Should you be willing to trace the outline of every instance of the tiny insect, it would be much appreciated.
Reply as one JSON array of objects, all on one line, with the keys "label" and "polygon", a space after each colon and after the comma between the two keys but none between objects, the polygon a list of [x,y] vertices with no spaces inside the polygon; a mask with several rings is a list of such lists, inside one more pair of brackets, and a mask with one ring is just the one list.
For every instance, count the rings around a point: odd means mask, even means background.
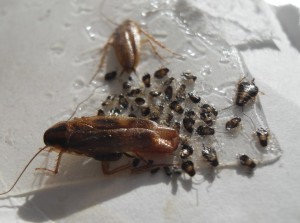
[{"label": "tiny insect", "polygon": [[192,161],[188,160],[183,162],[181,168],[182,166],[182,170],[186,172],[189,176],[193,177],[195,174],[194,163]]},{"label": "tiny insect", "polygon": [[185,159],[192,155],[194,150],[191,146],[185,143],[181,145],[183,146],[182,147],[180,153],[180,157],[183,159]]},{"label": "tiny insect", "polygon": [[191,81],[195,82],[197,78],[198,77],[194,75],[190,72],[185,72],[181,75],[183,76],[185,80],[193,80]]},{"label": "tiny insect", "polygon": [[213,135],[215,134],[215,130],[212,128],[208,126],[199,126],[196,131],[200,136]]},{"label": "tiny insect", "polygon": [[[142,154],[152,153],[163,154],[169,154],[176,150],[180,140],[178,132],[175,129],[159,125],[149,120],[117,116],[95,116],[93,117],[88,117],[76,118],[72,120],[60,122],[49,128],[44,134],[44,141],[46,146],[39,150],[32,158],[25,167],[15,182],[9,190],[0,194],[1,195],[5,194],[11,191],[17,183],[25,171],[34,159],[43,151],[47,149],[58,153],[58,158],[54,170],[45,168],[37,168],[43,170],[57,174],[63,153],[70,153],[94,158],[95,160],[102,161],[102,169],[105,174],[111,174],[128,169],[132,169],[132,164],[118,167],[114,169],[109,169],[109,162],[119,160],[125,153]],[[147,167],[153,168],[159,166],[166,166],[166,164],[151,164],[147,163]]]},{"label": "tiny insect", "polygon": [[172,99],[173,95],[173,90],[172,86],[167,86],[164,92],[165,94],[165,99],[169,101]]},{"label": "tiny insect", "polygon": [[158,79],[162,79],[163,78],[168,74],[169,70],[168,68],[162,68],[158,70],[154,73],[154,77]]},{"label": "tiny insect", "polygon": [[241,118],[236,116],[236,117],[233,118],[227,122],[226,122],[225,126],[226,130],[230,130],[235,128],[238,127],[239,123],[241,122]]},{"label": "tiny insect", "polygon": [[116,78],[117,74],[117,72],[115,71],[110,72],[105,74],[105,79],[106,81],[110,81]]},{"label": "tiny insect", "polygon": [[146,73],[148,74],[145,74],[142,78],[142,80],[146,88],[149,88],[151,85],[151,78],[150,74]]},{"label": "tiny insect", "polygon": [[193,126],[195,123],[195,119],[192,117],[187,117],[187,116],[183,118],[183,125],[187,132],[192,133],[194,129]]},{"label": "tiny insect", "polygon": [[178,101],[174,101],[170,103],[169,106],[170,109],[178,113],[179,114],[183,114],[184,110],[183,108]]},{"label": "tiny insect", "polygon": [[190,100],[194,103],[195,103],[195,104],[200,102],[201,101],[201,97],[197,95],[193,92],[189,92],[188,95]]},{"label": "tiny insect", "polygon": [[256,133],[259,139],[259,141],[261,145],[261,146],[266,147],[268,145],[268,141],[269,135],[268,131],[262,128],[261,128],[259,129],[258,129]]},{"label": "tiny insect", "polygon": [[256,164],[253,159],[252,159],[247,155],[244,154],[239,157],[240,163],[241,165],[249,167],[249,168],[254,169],[256,166]]},{"label": "tiny insect", "polygon": [[243,81],[244,78],[238,83],[236,101],[236,105],[241,106],[245,106],[250,100],[254,100],[257,95],[259,91],[258,87],[255,85],[254,80],[254,78],[251,82],[247,81]]},{"label": "tiny insect", "polygon": [[206,147],[203,143],[202,156],[214,167],[215,167],[219,165],[217,154],[214,148],[212,147]]},{"label": "tiny insect", "polygon": [[[121,75],[125,72],[129,73],[133,72],[136,73],[136,68],[139,63],[141,51],[141,44],[147,43],[150,45],[154,55],[156,55],[160,60],[164,60],[158,53],[153,43],[157,45],[163,49],[174,55],[180,56],[180,55],[170,50],[157,40],[150,34],[141,28],[141,26],[136,22],[132,20],[126,20],[117,27],[104,46],[102,50],[102,54],[99,65],[97,70],[90,81],[90,84],[102,68],[105,62],[106,57],[111,46],[114,50],[117,59],[122,68]],[[142,34],[146,37],[145,42],[142,38]]]}]

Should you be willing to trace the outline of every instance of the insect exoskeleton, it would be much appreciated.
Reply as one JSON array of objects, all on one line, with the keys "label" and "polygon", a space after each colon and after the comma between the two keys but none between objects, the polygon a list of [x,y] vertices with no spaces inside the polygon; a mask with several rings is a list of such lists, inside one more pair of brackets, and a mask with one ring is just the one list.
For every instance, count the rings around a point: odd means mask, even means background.
[{"label": "insect exoskeleton", "polygon": [[124,153],[128,152],[147,153],[171,153],[176,149],[179,143],[179,136],[177,131],[168,127],[161,126],[154,122],[149,120],[134,118],[119,116],[96,116],[92,117],[88,117],[76,118],[70,121],[66,121],[60,122],[48,129],[44,135],[44,141],[46,145],[54,148],[61,153],[67,152],[75,153],[86,156],[92,157],[98,160],[101,160],[102,155],[114,153]]},{"label": "insect exoskeleton", "polygon": [[[93,81],[97,74],[102,68],[105,62],[106,57],[111,46],[114,50],[117,59],[119,63],[122,68],[121,74],[125,72],[129,73],[133,72],[136,73],[136,67],[138,66],[140,58],[141,45],[146,43],[150,45],[153,53],[156,56],[161,60],[163,59],[158,53],[155,48],[154,44],[174,55],[180,56],[180,55],[170,50],[157,40],[150,34],[143,29],[141,27],[138,23],[132,20],[128,19],[118,26],[108,40],[104,46],[102,50],[102,54],[99,66],[97,70],[91,79],[90,83]],[[143,34],[147,38],[141,39]]]},{"label": "insect exoskeleton", "polygon": [[256,133],[257,136],[259,140],[261,146],[266,147],[268,145],[269,133],[266,129],[261,128],[257,130]]},{"label": "insect exoskeleton", "polygon": [[206,147],[203,143],[202,156],[214,167],[215,167],[219,165],[219,163],[216,151],[215,150],[213,147]]},{"label": "insect exoskeleton", "polygon": [[254,79],[251,81],[244,81],[244,78],[238,83],[236,101],[236,105],[241,106],[245,106],[250,100],[254,100],[257,95],[259,91],[258,87],[255,85],[254,80]]},{"label": "insect exoskeleton", "polygon": [[35,154],[22,171],[15,182],[10,189],[0,194],[1,195],[6,194],[12,190],[32,161],[43,151],[47,149],[58,152],[58,158],[54,170],[43,168],[36,168],[38,169],[57,173],[63,153],[70,153],[94,158],[96,160],[102,161],[102,169],[105,174],[111,174],[125,170],[134,170],[139,169],[143,170],[156,167],[170,165],[168,164],[154,164],[151,162],[147,162],[146,165],[139,167],[134,167],[139,164],[135,161],[131,164],[123,165],[110,170],[109,166],[109,162],[119,160],[123,155],[134,154],[139,158],[144,154],[171,154],[178,147],[180,140],[178,131],[172,128],[159,125],[152,121],[144,119],[135,118],[120,116],[95,116],[91,117],[74,118],[73,120],[60,122],[49,128],[44,134],[44,141],[46,146],[41,149]]},{"label": "insect exoskeleton", "polygon": [[242,156],[241,154],[239,158],[240,162],[241,165],[249,167],[250,169],[254,169],[256,166],[256,164],[253,159],[252,159],[247,155],[243,154]]},{"label": "insect exoskeleton", "polygon": [[225,126],[226,130],[230,130],[234,129],[238,127],[241,121],[241,118],[237,116],[235,116],[235,117],[231,119],[227,122],[226,122]]}]

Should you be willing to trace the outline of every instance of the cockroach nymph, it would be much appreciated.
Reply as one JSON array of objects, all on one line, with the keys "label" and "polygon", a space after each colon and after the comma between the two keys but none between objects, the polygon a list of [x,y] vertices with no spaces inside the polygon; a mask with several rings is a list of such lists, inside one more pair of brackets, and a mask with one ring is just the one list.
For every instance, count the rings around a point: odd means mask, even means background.
[{"label": "cockroach nymph", "polygon": [[168,68],[162,68],[158,70],[154,73],[154,77],[158,79],[162,79],[163,78],[168,74],[169,70]]},{"label": "cockroach nymph", "polygon": [[170,103],[169,108],[179,114],[183,114],[184,110],[183,108],[178,101],[174,101]]},{"label": "cockroach nymph", "polygon": [[182,147],[180,151],[180,156],[182,159],[186,159],[193,154],[194,149],[189,145],[185,143],[184,144],[183,142]]},{"label": "cockroach nymph", "polygon": [[213,114],[216,118],[218,115],[218,111],[212,106],[208,104],[203,104],[201,107],[201,113]]},{"label": "cockroach nymph", "polygon": [[117,72],[115,71],[111,71],[113,72],[109,72],[105,74],[105,79],[106,81],[110,81],[115,79],[117,75]]},{"label": "cockroach nymph", "polygon": [[193,92],[189,92],[188,94],[189,98],[192,102],[196,104],[200,102],[201,101],[201,97],[197,95]]},{"label": "cockroach nymph", "polygon": [[171,83],[175,80],[173,79],[175,78],[171,77],[169,78],[165,81],[163,82],[163,86],[167,86],[171,85]]},{"label": "cockroach nymph", "polygon": [[142,78],[142,80],[146,88],[149,88],[151,85],[151,78],[150,74],[146,73],[148,74],[145,74]]},{"label": "cockroach nymph", "polygon": [[244,155],[240,155],[239,160],[240,160],[240,164],[244,166],[246,166],[252,169],[254,169],[256,167],[256,163],[247,155],[243,154]]},{"label": "cockroach nymph", "polygon": [[127,94],[127,96],[132,97],[141,93],[141,89],[137,88],[133,89]]},{"label": "cockroach nymph", "polygon": [[243,81],[243,79],[238,83],[236,101],[236,105],[241,106],[245,106],[250,100],[254,100],[257,95],[259,91],[258,87],[255,85],[254,80],[254,78],[251,82],[247,81]]},{"label": "cockroach nymph", "polygon": [[139,106],[144,105],[146,101],[145,100],[144,98],[139,97],[135,99],[135,103]]},{"label": "cockroach nymph", "polygon": [[237,116],[236,116],[230,120],[227,122],[226,122],[225,126],[226,130],[230,130],[235,128],[238,127],[240,122],[241,122],[241,118]]},{"label": "cockroach nymph", "polygon": [[200,136],[213,135],[215,134],[215,130],[212,128],[208,126],[199,126],[196,131]]},{"label": "cockroach nymph", "polygon": [[169,101],[172,99],[173,95],[173,90],[172,86],[167,86],[164,93],[165,93],[165,99]]},{"label": "cockroach nymph", "polygon": [[176,96],[175,96],[177,101],[181,102],[185,100],[186,96],[186,91],[185,93],[186,86],[185,84],[181,84],[177,91],[176,92]]},{"label": "cockroach nymph", "polygon": [[128,90],[132,87],[131,86],[128,81],[124,82],[123,82],[122,86],[124,90]]},{"label": "cockroach nymph", "polygon": [[97,113],[97,116],[104,116],[105,114],[105,112],[101,109],[99,109]]},{"label": "cockroach nymph", "polygon": [[142,107],[141,110],[141,115],[144,116],[148,116],[149,115],[151,110],[150,109],[149,107]]},{"label": "cockroach nymph", "polygon": [[150,91],[149,94],[153,97],[157,97],[161,95],[161,92],[159,91]]},{"label": "cockroach nymph", "polygon": [[133,160],[132,164],[127,164],[111,169],[108,163],[121,159],[122,155],[133,154],[138,154],[138,158],[143,154],[152,153],[165,154],[169,154],[176,150],[180,142],[179,133],[175,129],[159,125],[153,121],[142,119],[119,116],[96,116],[90,117],[75,118],[74,120],[60,122],[51,127],[45,132],[44,137],[45,146],[35,154],[25,167],[13,185],[6,191],[0,194],[1,195],[9,193],[14,187],[33,160],[43,151],[48,150],[58,152],[58,157],[54,170],[45,168],[38,168],[38,169],[51,172],[57,174],[63,153],[69,153],[94,158],[95,160],[102,161],[102,169],[105,174],[112,174],[126,170],[131,170],[160,167],[166,166],[166,164],[155,164],[149,160],[144,166],[137,167],[139,164],[137,160]]},{"label": "cockroach nymph", "polygon": [[183,76],[185,80],[192,80],[194,83],[196,81],[197,77],[190,72],[185,72],[181,75]]},{"label": "cockroach nymph", "polygon": [[194,163],[192,161],[188,160],[183,162],[181,168],[182,166],[182,170],[186,172],[189,176],[193,177],[195,174]]},{"label": "cockroach nymph", "polygon": [[203,143],[202,156],[214,167],[215,167],[219,165],[219,163],[216,151],[215,150],[213,147],[206,147]]},{"label": "cockroach nymph", "polygon": [[195,123],[195,119],[193,117],[189,116],[185,116],[183,119],[183,125],[187,132],[192,133],[194,129],[193,130],[193,126]]},{"label": "cockroach nymph", "polygon": [[129,103],[127,99],[125,98],[123,94],[120,94],[119,97],[119,101],[118,101],[120,108],[125,109],[127,109],[129,107]]},{"label": "cockroach nymph", "polygon": [[268,131],[262,128],[261,128],[257,130],[256,133],[257,135],[261,146],[266,147],[268,145],[268,141],[269,135]]}]

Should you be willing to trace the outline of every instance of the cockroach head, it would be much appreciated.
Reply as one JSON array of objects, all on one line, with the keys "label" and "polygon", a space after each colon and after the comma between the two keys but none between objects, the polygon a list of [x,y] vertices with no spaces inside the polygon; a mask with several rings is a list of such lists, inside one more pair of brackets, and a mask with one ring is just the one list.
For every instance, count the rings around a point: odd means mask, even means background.
[{"label": "cockroach head", "polygon": [[47,146],[60,147],[64,147],[67,145],[68,141],[68,127],[66,123],[67,122],[60,122],[49,128],[44,134],[44,142]]}]

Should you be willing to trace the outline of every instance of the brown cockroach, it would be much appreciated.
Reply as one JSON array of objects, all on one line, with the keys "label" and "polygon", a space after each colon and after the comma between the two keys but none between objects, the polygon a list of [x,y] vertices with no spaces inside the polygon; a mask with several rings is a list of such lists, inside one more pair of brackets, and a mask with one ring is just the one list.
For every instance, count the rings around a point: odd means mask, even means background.
[{"label": "brown cockroach", "polygon": [[[136,68],[139,63],[140,55],[141,45],[146,43],[149,44],[152,50],[153,54],[157,56],[160,60],[164,60],[158,53],[154,45],[155,44],[169,52],[174,55],[182,56],[174,52],[169,49],[157,40],[150,34],[143,29],[141,27],[137,22],[128,19],[118,26],[108,40],[104,46],[102,50],[102,54],[99,66],[97,70],[90,81],[90,83],[93,81],[97,74],[102,68],[104,64],[109,48],[111,47],[113,48],[118,61],[122,68],[121,74],[125,72],[129,73],[133,72],[136,73]],[[147,39],[142,39],[142,33],[146,38]]]},{"label": "brown cockroach", "polygon": [[[170,154],[177,149],[180,140],[178,131],[172,128],[159,125],[152,121],[144,119],[135,118],[120,116],[95,116],[91,117],[74,118],[73,120],[60,122],[49,128],[44,134],[44,140],[45,146],[37,152],[27,164],[10,189],[0,195],[6,194],[12,190],[32,161],[43,151],[47,149],[58,153],[58,158],[54,170],[42,168],[37,169],[49,171],[55,174],[57,173],[63,153],[70,153],[94,158],[95,160],[102,161],[102,169],[104,174],[111,174],[129,169],[133,170],[132,165],[124,165],[111,170],[109,167],[109,162],[119,160],[123,154],[134,154],[139,158],[144,154]],[[146,169],[150,167],[166,166],[166,164],[145,164],[142,168]]]}]

